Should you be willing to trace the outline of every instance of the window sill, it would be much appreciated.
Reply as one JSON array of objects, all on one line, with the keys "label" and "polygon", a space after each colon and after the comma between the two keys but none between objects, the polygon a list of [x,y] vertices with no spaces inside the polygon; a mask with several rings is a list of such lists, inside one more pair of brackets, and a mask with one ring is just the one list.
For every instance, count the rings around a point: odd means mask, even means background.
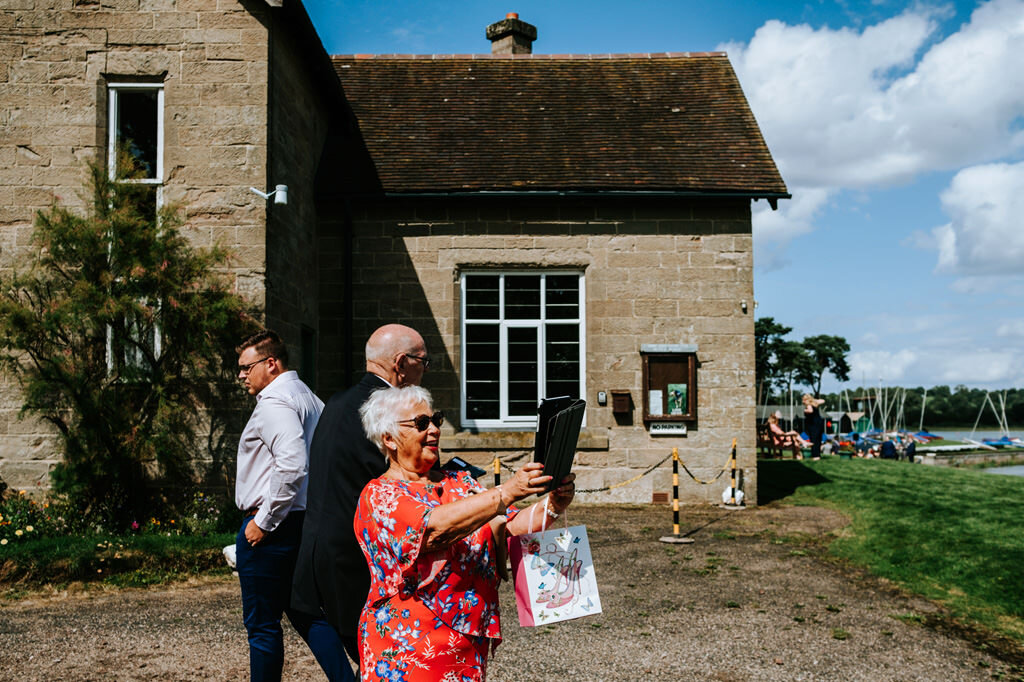
[{"label": "window sill", "polygon": [[[473,433],[465,431],[442,435],[440,444],[443,452],[489,450],[532,450],[534,446],[535,432],[531,431],[498,431]],[[582,428],[580,433],[577,450],[609,450],[608,428]]]}]

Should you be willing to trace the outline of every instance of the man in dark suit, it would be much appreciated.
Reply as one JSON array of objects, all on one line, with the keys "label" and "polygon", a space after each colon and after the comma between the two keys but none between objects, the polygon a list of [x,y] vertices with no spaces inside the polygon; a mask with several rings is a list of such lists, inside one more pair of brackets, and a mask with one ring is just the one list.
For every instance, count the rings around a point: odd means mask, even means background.
[{"label": "man in dark suit", "polygon": [[376,330],[365,345],[366,373],[359,383],[331,397],[323,411],[313,437],[310,452],[306,513],[299,553],[295,568],[291,604],[292,608],[314,615],[323,614],[338,633],[352,659],[359,662],[357,623],[369,590],[370,580],[366,561],[356,541],[353,529],[354,514],[362,488],[372,479],[384,473],[388,466],[384,455],[365,436],[358,411],[373,390],[390,386],[418,385],[430,362],[423,338],[412,328],[390,323]]}]

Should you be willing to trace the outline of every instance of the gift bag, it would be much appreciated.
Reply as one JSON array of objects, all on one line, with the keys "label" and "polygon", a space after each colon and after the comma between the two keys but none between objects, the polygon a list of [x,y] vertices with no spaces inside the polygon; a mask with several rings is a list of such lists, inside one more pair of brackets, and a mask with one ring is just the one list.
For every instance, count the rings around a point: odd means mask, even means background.
[{"label": "gift bag", "polygon": [[520,624],[524,626],[536,626],[596,614],[602,611],[589,543],[585,526],[566,527],[509,537],[509,551],[513,572],[514,588]]}]

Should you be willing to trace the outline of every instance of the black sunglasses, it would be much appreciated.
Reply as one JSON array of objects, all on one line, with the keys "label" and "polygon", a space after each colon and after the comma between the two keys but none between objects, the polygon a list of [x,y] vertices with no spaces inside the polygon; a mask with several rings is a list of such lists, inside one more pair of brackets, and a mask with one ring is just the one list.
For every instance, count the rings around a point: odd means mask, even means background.
[{"label": "black sunglasses", "polygon": [[441,411],[436,411],[430,416],[423,414],[411,419],[401,420],[396,423],[402,424],[411,423],[418,431],[422,432],[427,430],[429,423],[440,428],[444,422],[444,413]]},{"label": "black sunglasses", "polygon": [[253,367],[267,360],[273,356],[267,356],[251,363],[244,365],[240,365],[238,366],[240,374],[248,375]]}]

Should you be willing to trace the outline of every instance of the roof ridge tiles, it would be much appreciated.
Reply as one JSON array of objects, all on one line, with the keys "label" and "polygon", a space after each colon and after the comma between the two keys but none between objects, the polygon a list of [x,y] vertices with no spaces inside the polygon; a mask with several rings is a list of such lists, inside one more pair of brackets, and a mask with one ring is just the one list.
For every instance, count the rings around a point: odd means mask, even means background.
[{"label": "roof ridge tiles", "polygon": [[632,59],[669,59],[692,58],[726,57],[727,53],[723,51],[706,51],[702,52],[652,52],[638,53],[552,54],[431,54],[380,54],[364,53],[331,55],[333,59],[382,60],[536,60],[609,60]]}]

